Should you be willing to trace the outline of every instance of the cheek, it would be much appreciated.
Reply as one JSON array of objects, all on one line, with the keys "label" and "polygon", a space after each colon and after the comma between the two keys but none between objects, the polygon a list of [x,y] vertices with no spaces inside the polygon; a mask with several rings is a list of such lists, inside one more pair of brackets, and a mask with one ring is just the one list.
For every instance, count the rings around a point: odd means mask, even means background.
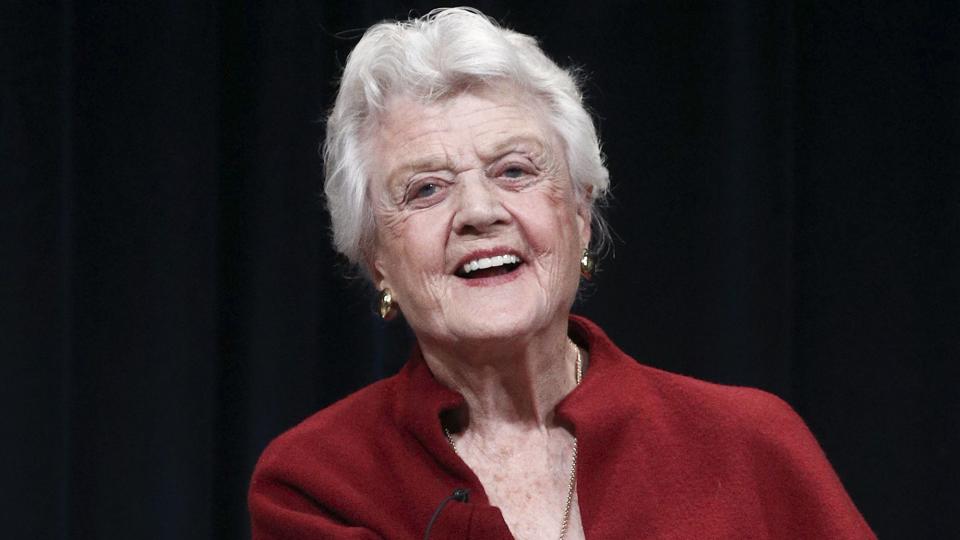
[{"label": "cheek", "polygon": [[401,212],[391,203],[385,195],[381,195],[380,199],[372,201],[374,207],[375,225],[377,233],[377,238],[385,240],[396,239],[402,235],[409,217],[408,215]]},{"label": "cheek", "polygon": [[555,184],[533,192],[518,194],[513,210],[524,236],[536,259],[539,279],[543,287],[556,292],[566,291],[569,284],[579,283],[579,268],[580,238],[576,211],[571,202],[571,194]]},{"label": "cheek", "polygon": [[427,273],[442,271],[444,266],[444,235],[441,225],[442,219],[422,214],[384,213],[377,216],[379,254],[378,260],[385,275],[403,279]]},{"label": "cheek", "polygon": [[579,244],[576,210],[569,202],[568,193],[554,186],[547,186],[536,191],[518,194],[511,206],[512,212],[531,246],[539,253],[547,251],[564,251],[565,244]]}]

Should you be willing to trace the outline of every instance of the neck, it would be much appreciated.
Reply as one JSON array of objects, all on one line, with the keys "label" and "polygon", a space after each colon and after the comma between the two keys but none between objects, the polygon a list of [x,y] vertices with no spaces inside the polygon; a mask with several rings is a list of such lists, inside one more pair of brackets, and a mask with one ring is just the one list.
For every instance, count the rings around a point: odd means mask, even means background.
[{"label": "neck", "polygon": [[492,340],[479,343],[441,344],[424,340],[420,342],[424,358],[434,375],[440,382],[464,396],[467,411],[459,411],[459,424],[479,434],[490,433],[504,429],[543,430],[554,425],[553,409],[576,385],[576,349],[569,341],[566,334],[566,319],[561,323],[535,335],[513,340]]}]

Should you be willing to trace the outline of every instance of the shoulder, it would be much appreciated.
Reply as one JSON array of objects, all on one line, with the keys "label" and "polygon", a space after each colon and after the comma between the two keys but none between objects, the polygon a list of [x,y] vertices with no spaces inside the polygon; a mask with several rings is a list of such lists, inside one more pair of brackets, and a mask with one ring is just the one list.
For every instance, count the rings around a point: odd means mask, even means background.
[{"label": "shoulder", "polygon": [[686,478],[690,485],[699,485],[709,478],[723,487],[729,500],[762,502],[763,516],[758,518],[776,530],[793,531],[793,537],[872,538],[871,532],[847,494],[829,461],[811,431],[792,407],[779,397],[758,389],[707,382],[632,362],[622,366],[621,386],[628,388],[631,420],[624,424],[634,426],[631,442],[666,457],[657,470],[673,470],[675,479]]},{"label": "shoulder", "polygon": [[[759,456],[778,457],[802,466],[806,463],[826,463],[826,458],[806,424],[797,412],[780,397],[760,389],[709,382],[655,368],[630,359],[622,365],[610,391],[618,393],[629,410],[630,424],[644,426],[645,436],[656,438],[672,445],[697,447],[708,443],[718,458],[724,455],[736,460]],[[633,421],[642,418],[639,424]]]},{"label": "shoulder", "polygon": [[570,318],[581,338],[590,344],[591,364],[587,380],[594,378],[591,403],[605,408],[609,396],[617,396],[613,412],[624,407],[646,419],[677,425],[701,426],[705,429],[746,430],[761,436],[765,434],[774,435],[786,428],[806,429],[804,423],[789,405],[777,396],[759,389],[713,383],[670,372],[641,363],[617,347],[599,327],[585,318],[577,316]]},{"label": "shoulder", "polygon": [[320,410],[277,437],[265,448],[257,464],[257,471],[281,467],[286,468],[305,461],[314,465],[316,457],[322,455],[327,462],[343,459],[348,461],[356,457],[357,452],[373,446],[362,443],[374,433],[383,433],[384,427],[394,422],[391,406],[393,401],[395,376],[374,383]]},{"label": "shoulder", "polygon": [[315,504],[326,505],[329,498],[341,498],[354,489],[358,480],[365,478],[382,462],[381,451],[395,445],[396,419],[392,411],[396,376],[372,384],[321,410],[274,439],[263,451],[255,467],[249,489],[252,508],[257,498],[277,500],[286,499],[288,495],[307,496]]},{"label": "shoulder", "polygon": [[791,406],[779,397],[759,389],[713,383],[666,371],[640,363],[617,347],[597,325],[581,317],[572,317],[571,322],[578,337],[590,345],[591,365],[584,382],[589,388],[578,402],[596,418],[612,421],[631,431],[640,430],[645,440],[669,448],[711,448],[711,458],[734,461],[774,458],[785,460],[802,467],[808,462],[820,466],[826,462],[825,456],[804,422]]},{"label": "shoulder", "polygon": [[698,418],[705,422],[718,423],[726,427],[736,427],[753,431],[760,435],[773,435],[787,428],[805,428],[804,422],[789,404],[774,394],[754,388],[713,383],[643,365],[636,363],[636,370],[649,386],[656,390],[653,396],[664,408],[666,413],[683,417]]},{"label": "shoulder", "polygon": [[367,508],[357,496],[358,492],[375,492],[364,472],[375,469],[381,460],[377,450],[393,430],[389,427],[395,420],[391,411],[394,383],[392,377],[373,384],[314,414],[272,441],[262,453],[255,467],[249,487],[248,500],[254,538],[306,537],[369,538],[376,537],[370,531],[350,524],[351,511]]},{"label": "shoulder", "polygon": [[[696,491],[747,504],[760,504],[760,514],[751,518],[794,537],[873,538],[872,533],[846,492],[828,459],[808,427],[790,405],[773,394],[757,389],[716,384],[670,373],[635,363],[624,378],[645,393],[636,397],[631,408],[634,420],[624,424],[635,427],[629,438],[632,445],[663,457],[656,467],[657,471],[670,471],[675,483],[699,487]],[[712,486],[722,486],[724,491],[711,491]]]},{"label": "shoulder", "polygon": [[725,472],[727,489],[746,500],[762,500],[763,519],[773,530],[790,531],[790,537],[875,538],[847,493],[827,457],[807,425],[789,404],[773,394],[755,389],[709,383],[640,366],[662,389],[664,417],[672,420],[674,429],[687,433],[686,445],[709,449],[710,455],[706,462]]},{"label": "shoulder", "polygon": [[626,405],[640,407],[645,417],[651,414],[667,417],[674,422],[684,420],[694,423],[714,424],[719,422],[725,427],[741,427],[762,433],[780,430],[787,426],[804,427],[803,422],[790,406],[777,396],[758,389],[713,383],[670,372],[641,363],[617,347],[598,325],[583,317],[571,316],[571,326],[580,339],[588,343],[591,354],[592,371],[596,371],[597,386],[601,394],[613,393],[618,396],[618,406]]}]

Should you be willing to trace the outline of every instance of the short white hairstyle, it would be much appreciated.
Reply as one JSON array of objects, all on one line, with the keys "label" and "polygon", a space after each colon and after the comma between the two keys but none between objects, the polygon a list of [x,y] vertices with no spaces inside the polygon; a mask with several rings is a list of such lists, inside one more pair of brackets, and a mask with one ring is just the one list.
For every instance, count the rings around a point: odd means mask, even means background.
[{"label": "short white hairstyle", "polygon": [[584,105],[576,71],[563,69],[546,56],[534,38],[502,27],[478,11],[470,8],[435,9],[423,17],[400,22],[381,22],[369,28],[347,58],[335,104],[327,120],[324,150],[325,192],[336,249],[361,269],[373,241],[375,223],[368,197],[370,146],[364,139],[377,115],[383,113],[388,97],[402,95],[428,103],[453,96],[478,83],[488,85],[506,81],[544,103],[551,124],[562,141],[575,191],[591,208],[594,246],[603,246],[610,236],[597,206],[608,195],[609,179],[594,124]]}]

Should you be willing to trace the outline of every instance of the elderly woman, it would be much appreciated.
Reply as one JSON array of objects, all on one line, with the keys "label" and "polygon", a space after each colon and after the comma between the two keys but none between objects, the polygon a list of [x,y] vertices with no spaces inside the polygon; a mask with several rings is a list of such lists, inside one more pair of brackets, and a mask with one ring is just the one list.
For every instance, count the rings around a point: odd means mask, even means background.
[{"label": "elderly woman", "polygon": [[368,30],[348,59],[326,133],[326,192],[337,249],[363,270],[380,293],[380,314],[387,319],[400,312],[416,336],[417,346],[401,373],[364,389],[318,413],[274,441],[259,460],[249,496],[254,539],[381,538],[869,538],[873,536],[802,421],[782,401],[759,391],[704,383],[640,365],[616,347],[594,323],[570,313],[582,277],[589,278],[594,263],[591,249],[605,234],[595,206],[609,188],[595,130],[573,76],[548,59],[532,38],[500,27],[475,11],[449,8],[408,22],[378,24]]}]

